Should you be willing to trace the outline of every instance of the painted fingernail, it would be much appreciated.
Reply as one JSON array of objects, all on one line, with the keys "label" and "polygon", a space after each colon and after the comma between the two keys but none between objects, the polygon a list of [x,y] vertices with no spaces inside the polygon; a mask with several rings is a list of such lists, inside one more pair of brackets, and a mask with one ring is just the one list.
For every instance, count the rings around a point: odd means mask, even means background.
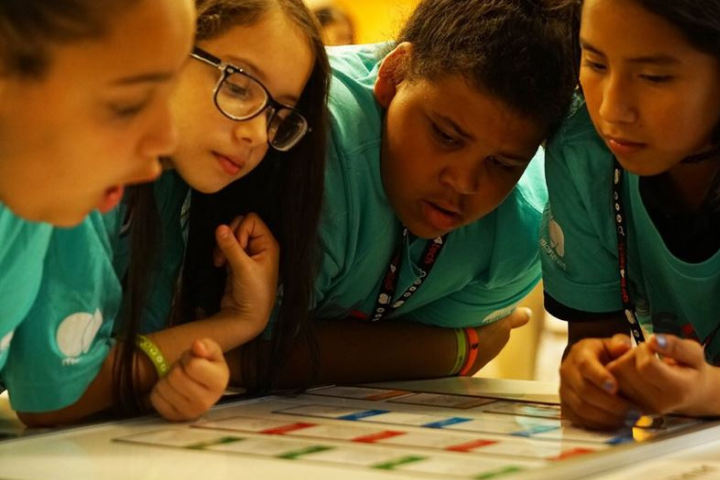
[{"label": "painted fingernail", "polygon": [[633,409],[628,412],[626,416],[625,425],[628,427],[633,427],[642,416],[642,413],[638,411]]},{"label": "painted fingernail", "polygon": [[611,393],[614,389],[614,384],[612,381],[608,380],[603,384],[604,391],[605,390]]},{"label": "painted fingernail", "polygon": [[655,336],[657,344],[661,349],[665,349],[667,346],[667,338],[665,335],[661,334],[656,334]]}]

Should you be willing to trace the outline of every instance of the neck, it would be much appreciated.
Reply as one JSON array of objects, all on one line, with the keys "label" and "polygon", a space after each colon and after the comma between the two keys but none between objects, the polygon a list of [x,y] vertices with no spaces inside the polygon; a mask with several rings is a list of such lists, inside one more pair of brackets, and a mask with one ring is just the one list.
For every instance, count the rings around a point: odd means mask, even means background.
[{"label": "neck", "polygon": [[679,163],[665,173],[670,193],[677,200],[679,205],[685,210],[689,212],[696,212],[701,209],[705,201],[710,187],[717,172],[720,165],[720,156],[716,155],[715,158],[696,163]]},{"label": "neck", "polygon": [[176,169],[170,157],[160,157],[160,162],[162,170],[165,171]]}]

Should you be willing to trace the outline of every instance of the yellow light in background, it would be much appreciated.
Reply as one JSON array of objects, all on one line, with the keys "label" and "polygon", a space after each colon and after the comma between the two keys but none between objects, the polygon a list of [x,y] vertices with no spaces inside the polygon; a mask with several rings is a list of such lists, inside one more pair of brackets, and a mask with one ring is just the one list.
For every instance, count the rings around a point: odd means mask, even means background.
[{"label": "yellow light in background", "polygon": [[[339,5],[345,9],[350,15],[355,24],[356,38],[357,43],[373,43],[394,40],[402,27],[405,20],[420,0],[398,0],[394,1],[378,0],[333,0]],[[308,5],[323,0],[307,0]]]}]

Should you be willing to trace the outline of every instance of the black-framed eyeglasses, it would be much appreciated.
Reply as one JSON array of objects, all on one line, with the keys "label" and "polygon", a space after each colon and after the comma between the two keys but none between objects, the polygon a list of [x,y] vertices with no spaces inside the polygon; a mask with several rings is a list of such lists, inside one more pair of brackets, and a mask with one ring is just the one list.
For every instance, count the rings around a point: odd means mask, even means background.
[{"label": "black-framed eyeglasses", "polygon": [[194,47],[191,57],[220,70],[221,74],[215,87],[213,93],[214,102],[219,111],[228,118],[235,121],[244,121],[252,119],[265,112],[267,116],[267,133],[269,145],[277,150],[285,152],[294,147],[310,130],[307,121],[299,111],[289,106],[277,102],[261,82],[243,69],[223,61],[198,47]]}]

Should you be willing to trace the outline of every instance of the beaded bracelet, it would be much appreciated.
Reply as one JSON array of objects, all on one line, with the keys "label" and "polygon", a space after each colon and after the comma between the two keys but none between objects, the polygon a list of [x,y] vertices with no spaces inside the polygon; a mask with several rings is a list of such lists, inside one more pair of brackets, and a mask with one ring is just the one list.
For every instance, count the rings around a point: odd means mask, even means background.
[{"label": "beaded bracelet", "polygon": [[143,351],[155,368],[159,378],[164,377],[169,371],[169,366],[164,356],[158,347],[154,342],[144,335],[138,334],[135,341],[136,346],[142,351]]}]

